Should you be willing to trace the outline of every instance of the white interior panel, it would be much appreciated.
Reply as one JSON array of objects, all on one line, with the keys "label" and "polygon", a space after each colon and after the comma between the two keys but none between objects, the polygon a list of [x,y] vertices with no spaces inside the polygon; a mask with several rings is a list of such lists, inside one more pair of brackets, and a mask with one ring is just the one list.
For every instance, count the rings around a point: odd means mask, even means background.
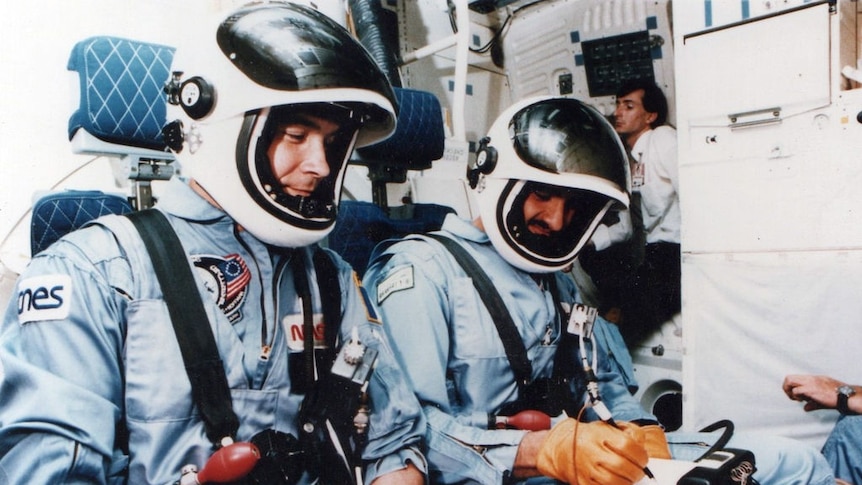
[{"label": "white interior panel", "polygon": [[683,312],[686,322],[686,357],[683,361],[684,421],[691,429],[697,429],[719,419],[732,419],[738,428],[798,438],[820,447],[838,414],[834,411],[803,412],[801,403],[790,401],[780,388],[784,376],[791,373],[827,374],[848,382],[862,382],[862,369],[858,365],[858,356],[862,351],[862,341],[859,337],[859,316],[862,312],[858,289],[862,287],[862,251],[771,253],[723,255],[685,255],[683,262]]},{"label": "white interior panel", "polygon": [[686,252],[760,251],[859,248],[862,244],[862,192],[858,189],[862,176],[862,126],[853,119],[843,124],[841,110],[836,109],[824,113],[827,118],[822,128],[815,128],[815,114],[776,126],[752,128],[737,133],[719,132],[716,143],[709,144],[697,133],[714,132],[706,129],[692,129],[691,144],[696,146],[680,171],[683,247]]},{"label": "white interior panel", "polygon": [[[668,96],[670,122],[675,123],[673,49],[668,0],[553,0],[518,10],[503,39],[506,56],[506,68],[514,100],[540,94],[567,95],[589,102],[607,116],[613,113],[615,101],[613,95],[591,95],[584,66],[576,60],[584,53],[581,43],[630,33],[648,31],[660,55],[654,55],[652,62],[655,79]],[[560,75],[571,75],[572,93],[561,92]]]},{"label": "white interior panel", "polygon": [[684,38],[685,47],[681,53],[685,68],[679,72],[685,79],[685,96],[690,102],[686,107],[688,119],[692,125],[707,124],[728,124],[730,115],[762,110],[780,109],[782,117],[829,103],[830,56],[828,4],[824,3],[751,21],[731,27],[689,35]]}]

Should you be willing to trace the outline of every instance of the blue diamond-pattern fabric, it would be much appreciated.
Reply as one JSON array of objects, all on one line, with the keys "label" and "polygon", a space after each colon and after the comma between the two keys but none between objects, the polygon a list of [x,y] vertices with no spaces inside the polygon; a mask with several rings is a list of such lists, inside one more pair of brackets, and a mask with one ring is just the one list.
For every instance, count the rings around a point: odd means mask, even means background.
[{"label": "blue diamond-pattern fabric", "polygon": [[382,208],[371,202],[346,200],[342,200],[339,207],[336,223],[327,240],[328,247],[337,252],[350,264],[360,277],[364,274],[368,264],[368,260],[376,244],[386,239],[399,238],[409,234],[430,232],[440,229],[447,214],[456,212],[451,207],[435,204],[415,204],[411,206],[413,212],[410,218],[398,219],[389,217]]},{"label": "blue diamond-pattern fabric", "polygon": [[379,161],[409,168],[440,159],[444,153],[445,138],[441,108],[438,98],[429,92],[404,88],[394,88],[398,99],[399,109],[396,130],[389,138],[381,142],[358,150],[363,158],[372,161]]},{"label": "blue diamond-pattern fabric", "polygon": [[162,88],[170,76],[170,68],[175,49],[168,46],[108,36],[86,38],[75,45],[66,68],[79,73],[80,106],[70,118],[68,132],[70,140],[78,129],[82,128],[98,138],[108,142],[135,147],[163,150],[165,146],[161,133],[166,117],[166,96]]},{"label": "blue diamond-pattern fabric", "polygon": [[36,255],[65,234],[78,228],[87,222],[105,214],[123,214],[133,211],[127,199],[119,195],[107,194],[100,191],[84,191],[70,190],[62,192],[51,193],[41,197],[34,205],[32,212],[30,232],[31,240],[31,255]]}]

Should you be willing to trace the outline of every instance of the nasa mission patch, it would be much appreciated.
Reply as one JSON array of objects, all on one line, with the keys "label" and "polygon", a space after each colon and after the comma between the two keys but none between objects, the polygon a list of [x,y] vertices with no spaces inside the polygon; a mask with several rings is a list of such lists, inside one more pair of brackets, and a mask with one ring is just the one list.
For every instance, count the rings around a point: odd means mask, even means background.
[{"label": "nasa mission patch", "polygon": [[248,285],[251,279],[251,273],[241,256],[237,254],[231,254],[223,257],[208,255],[196,255],[191,257],[194,264],[204,278],[205,285],[209,292],[214,295],[219,307],[232,323],[241,318],[240,309],[247,293]]}]

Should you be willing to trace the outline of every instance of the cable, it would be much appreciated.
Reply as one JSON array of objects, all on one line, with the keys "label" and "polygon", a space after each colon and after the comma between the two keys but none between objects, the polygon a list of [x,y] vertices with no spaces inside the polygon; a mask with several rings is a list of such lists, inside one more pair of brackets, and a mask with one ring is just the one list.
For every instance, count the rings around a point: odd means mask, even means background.
[{"label": "cable", "polygon": [[492,37],[483,47],[477,48],[470,47],[469,51],[482,54],[488,52],[493,46],[493,45],[499,41],[513,16],[511,13],[505,20],[499,30],[495,31],[494,35]]},{"label": "cable", "polygon": [[[508,15],[499,29],[495,31],[491,38],[484,46],[477,48],[470,47],[469,50],[474,53],[483,54],[488,52],[499,40],[503,34],[514,15],[521,8],[518,8]],[[457,34],[458,31],[455,16],[455,7],[451,0],[447,2],[448,10],[448,15],[451,29],[453,33]]]},{"label": "cable", "polygon": [[[574,325],[578,330],[579,348],[583,369],[586,375],[588,396],[590,401],[590,405],[602,421],[622,431],[621,427],[615,421],[610,411],[601,399],[598,384],[598,380],[594,370],[597,366],[597,346],[592,341],[593,326],[597,315],[597,309],[583,305],[576,305],[572,310],[570,318],[570,326]],[[654,481],[655,477],[649,468],[644,466],[643,471],[647,477]],[[587,361],[586,344],[590,344],[592,351],[592,362]],[[583,319],[577,319],[580,315]],[[584,407],[579,415],[583,412]]]},{"label": "cable", "polygon": [[[58,186],[89,165],[102,157],[100,156],[95,156],[82,164],[50,186],[47,190],[55,190]],[[0,241],[0,251],[5,246],[11,236],[25,219],[32,211],[32,206],[22,214],[16,221],[8,233],[4,237],[2,241]]]}]

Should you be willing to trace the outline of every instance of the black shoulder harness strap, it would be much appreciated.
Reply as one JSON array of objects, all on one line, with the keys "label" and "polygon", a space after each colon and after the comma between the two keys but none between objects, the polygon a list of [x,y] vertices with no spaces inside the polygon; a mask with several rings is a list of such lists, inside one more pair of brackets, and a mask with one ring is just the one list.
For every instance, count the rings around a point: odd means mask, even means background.
[{"label": "black shoulder harness strap", "polygon": [[559,316],[561,320],[562,332],[560,340],[560,350],[557,351],[554,361],[554,376],[557,377],[567,378],[572,376],[576,369],[580,368],[571,349],[577,347],[577,337],[565,330],[571,313],[562,306],[560,295],[559,286],[553,273],[548,275],[547,282]]},{"label": "black shoulder harness strap", "polygon": [[165,216],[159,211],[152,209],[131,213],[127,215],[138,231],[148,251],[168,309],[191,385],[193,399],[202,415],[208,438],[217,445],[223,437],[234,437],[240,423],[232,408],[231,395],[221,359],[186,254],[178,237]]},{"label": "black shoulder harness strap", "polygon": [[[294,278],[294,285],[302,304],[303,326],[304,369],[303,374],[307,386],[313,385],[316,375],[321,374],[314,368],[321,364],[321,371],[329,368],[335,355],[334,350],[336,346],[341,324],[341,297],[338,271],[332,259],[321,247],[317,246],[314,251],[312,258],[317,280],[320,296],[324,323],[324,336],[327,352],[321,352],[324,362],[318,362],[314,352],[313,310],[309,282],[304,259],[300,253],[291,256],[290,262]],[[303,390],[307,387],[298,387]]]},{"label": "black shoulder harness strap", "polygon": [[321,298],[323,316],[325,324],[325,338],[328,348],[335,349],[341,324],[341,295],[338,270],[330,256],[319,245],[315,250],[313,256],[313,263],[315,270]]},{"label": "black shoulder harness strap", "polygon": [[532,366],[520,335],[500,295],[485,272],[468,252],[458,243],[452,239],[437,233],[429,233],[425,235],[439,241],[453,256],[471,279],[490,314],[499,334],[517,381],[520,390],[530,383],[532,375]]},{"label": "black shoulder harness strap", "polygon": [[[232,408],[232,400],[225,372],[187,256],[178,237],[165,216],[159,211],[152,209],[130,213],[126,215],[138,231],[148,251],[168,309],[192,389],[192,397],[202,416],[208,438],[216,444],[226,436],[234,437],[240,423]],[[337,268],[329,255],[318,246],[312,257],[322,300],[328,303],[323,308],[327,346],[334,348],[341,323],[341,295]],[[306,275],[303,265],[299,272]]]}]

